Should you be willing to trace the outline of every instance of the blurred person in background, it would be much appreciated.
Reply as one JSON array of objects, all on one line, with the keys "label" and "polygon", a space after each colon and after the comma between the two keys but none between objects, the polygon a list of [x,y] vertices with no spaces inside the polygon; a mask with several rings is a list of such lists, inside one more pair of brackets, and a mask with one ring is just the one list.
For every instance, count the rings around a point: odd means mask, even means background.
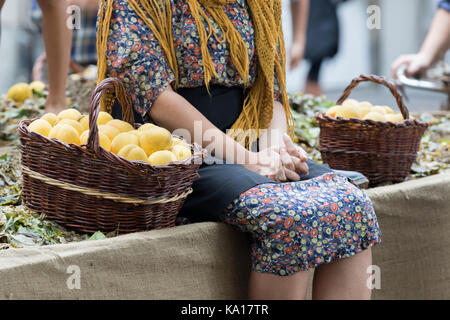
[{"label": "blurred person in background", "polygon": [[300,63],[304,57],[307,35],[308,15],[310,4],[310,0],[291,0],[291,7],[292,23],[293,35],[292,44],[290,50],[290,70],[295,69]]},{"label": "blurred person in background", "polygon": [[[37,1],[43,13],[43,35],[45,48],[47,53],[49,74],[49,94],[46,101],[45,111],[57,113],[66,107],[66,92],[67,71],[70,59],[71,31],[66,25],[67,17],[66,9],[68,4],[64,1],[58,0],[39,0]],[[0,0],[0,11],[3,6],[5,0]]]},{"label": "blurred person in background", "polygon": [[[303,57],[310,62],[310,68],[307,77],[305,92],[315,95],[321,95],[322,91],[319,82],[320,69],[324,60],[335,56],[338,51],[339,35],[339,26],[337,14],[337,3],[342,1],[330,0],[319,0],[309,1],[309,15],[308,10],[307,0],[291,0],[291,10],[292,14],[294,39],[290,54],[290,69],[293,70],[299,65]],[[306,28],[306,47],[304,34]]]},{"label": "blurred person in background", "polygon": [[[74,20],[75,27],[72,33],[71,60],[70,65],[72,72],[77,73],[82,71],[86,67],[90,65],[96,65],[97,61],[97,53],[96,49],[97,39],[97,30],[96,25],[97,17],[97,13],[99,5],[99,1],[95,0],[67,0],[67,6],[75,6],[79,8],[79,17],[74,16]],[[32,22],[39,27],[42,25],[42,13],[37,4],[37,0],[34,0],[32,6]],[[33,74],[33,78],[37,78],[41,77],[39,65],[41,63],[45,60],[45,53],[37,60],[37,67]],[[78,21],[80,25],[76,25]]]},{"label": "blurred person in background", "polygon": [[398,71],[401,66],[406,65],[407,67],[405,71],[407,76],[411,77],[421,74],[429,68],[436,62],[443,58],[445,54],[450,48],[450,0],[444,0],[439,3],[439,8],[434,17],[432,24],[419,52],[415,54],[408,54],[399,56],[394,62],[391,67],[393,77],[396,78]]}]

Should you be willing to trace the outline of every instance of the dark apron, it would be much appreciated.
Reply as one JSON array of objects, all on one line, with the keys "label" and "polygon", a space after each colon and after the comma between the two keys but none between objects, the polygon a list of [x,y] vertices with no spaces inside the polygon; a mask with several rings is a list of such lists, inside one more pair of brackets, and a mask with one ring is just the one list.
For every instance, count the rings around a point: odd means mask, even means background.
[{"label": "dark apron", "polygon": [[[186,200],[179,215],[188,218],[191,222],[218,221],[228,205],[242,193],[257,185],[267,183],[277,183],[267,178],[236,164],[209,164],[208,160],[199,169],[200,177],[195,180],[192,187],[194,191]],[[179,89],[176,91],[194,106],[210,121],[219,129],[224,132],[229,129],[241,113],[245,97],[243,89],[235,87],[230,88],[219,86],[211,86],[208,93],[205,87]],[[301,174],[301,180],[307,180],[333,171],[308,159],[309,171],[308,175]],[[121,117],[120,107],[115,103],[112,114],[116,119]],[[143,121],[142,117],[135,113],[136,122]]]}]

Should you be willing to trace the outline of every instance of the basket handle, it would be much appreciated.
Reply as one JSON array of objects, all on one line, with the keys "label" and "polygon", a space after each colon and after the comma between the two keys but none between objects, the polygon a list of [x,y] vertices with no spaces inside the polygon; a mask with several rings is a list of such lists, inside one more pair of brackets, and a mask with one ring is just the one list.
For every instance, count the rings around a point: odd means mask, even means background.
[{"label": "basket handle", "polygon": [[97,85],[91,96],[89,119],[89,127],[90,129],[87,144],[88,149],[94,150],[96,154],[100,154],[100,146],[99,142],[97,121],[100,110],[100,101],[105,94],[113,94],[113,99],[117,99],[122,108],[122,119],[134,126],[134,118],[132,110],[132,101],[130,95],[128,94],[120,80],[116,78],[106,78]]},{"label": "basket handle", "polygon": [[389,81],[384,77],[379,76],[375,75],[361,75],[358,77],[353,79],[349,86],[345,89],[342,95],[337,102],[338,105],[342,104],[347,98],[350,94],[353,89],[361,82],[365,82],[367,81],[372,82],[386,86],[390,91],[394,97],[397,103],[397,105],[404,119],[409,119],[409,112],[403,102],[403,98],[399,92],[397,87],[393,82]]}]

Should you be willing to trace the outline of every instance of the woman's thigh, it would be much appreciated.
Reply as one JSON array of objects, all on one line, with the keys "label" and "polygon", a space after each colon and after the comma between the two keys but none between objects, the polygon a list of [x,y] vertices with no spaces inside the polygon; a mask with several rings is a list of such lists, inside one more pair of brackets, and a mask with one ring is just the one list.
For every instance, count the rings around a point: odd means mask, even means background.
[{"label": "woman's thigh", "polygon": [[[185,203],[181,210],[180,215],[187,218],[192,222],[211,221],[218,221],[226,208],[230,204],[244,192],[255,186],[267,183],[272,184],[276,184],[276,182],[247,169],[242,166],[233,164],[218,164],[205,164],[200,167],[199,172],[199,177],[193,182],[193,193],[187,198]],[[308,159],[309,173],[306,175],[301,175],[301,180],[305,181],[332,171],[325,166],[318,164]],[[214,162],[214,160],[207,163]]]}]

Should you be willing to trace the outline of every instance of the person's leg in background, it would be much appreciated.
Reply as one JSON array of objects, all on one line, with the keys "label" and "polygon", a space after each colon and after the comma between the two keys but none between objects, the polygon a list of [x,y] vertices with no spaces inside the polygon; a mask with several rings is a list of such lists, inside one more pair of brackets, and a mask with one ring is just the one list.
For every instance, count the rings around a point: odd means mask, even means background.
[{"label": "person's leg in background", "polygon": [[320,86],[319,79],[321,66],[322,64],[322,60],[317,60],[319,61],[311,61],[311,64],[310,69],[308,73],[306,84],[305,93],[315,95],[313,96],[318,96],[322,95],[322,90]]},{"label": "person's leg in background", "polygon": [[68,69],[70,61],[71,36],[72,31],[66,24],[68,15],[66,14],[67,6],[66,1],[56,0],[38,0],[38,3],[42,10],[43,16],[43,36],[46,52],[48,65],[49,85],[49,95],[46,102],[46,111],[57,113],[66,108],[66,85]]}]

